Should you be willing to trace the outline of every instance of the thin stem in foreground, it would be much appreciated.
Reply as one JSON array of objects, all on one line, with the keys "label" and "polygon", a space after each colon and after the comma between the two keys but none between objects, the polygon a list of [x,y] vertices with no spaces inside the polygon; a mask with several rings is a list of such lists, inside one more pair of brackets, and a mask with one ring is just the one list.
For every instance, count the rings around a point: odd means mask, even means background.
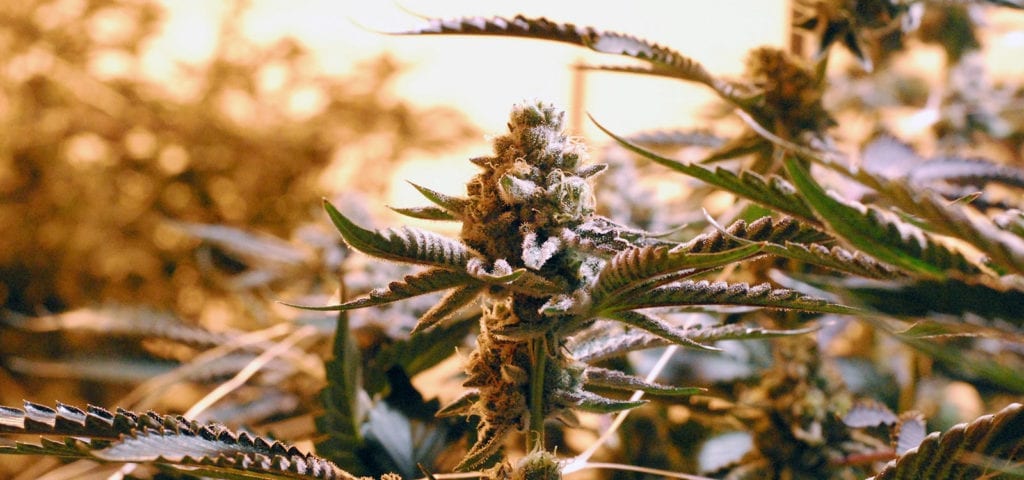
[{"label": "thin stem in foreground", "polygon": [[527,451],[544,450],[544,381],[547,359],[547,344],[545,335],[531,341],[531,366],[533,370],[530,376],[530,423],[527,438]]}]

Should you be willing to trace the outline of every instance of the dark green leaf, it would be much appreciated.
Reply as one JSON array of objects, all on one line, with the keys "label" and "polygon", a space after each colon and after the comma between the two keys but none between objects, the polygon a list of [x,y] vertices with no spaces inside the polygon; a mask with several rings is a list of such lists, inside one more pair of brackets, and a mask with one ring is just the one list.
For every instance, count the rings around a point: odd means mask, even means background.
[{"label": "dark green leaf", "polygon": [[632,296],[638,291],[646,290],[664,283],[663,276],[687,270],[715,268],[736,262],[760,252],[760,246],[753,244],[721,252],[702,254],[661,246],[637,247],[622,251],[614,256],[603,268],[593,289],[593,301],[597,310],[605,305],[617,302],[620,298]]},{"label": "dark green leaf", "polygon": [[[1019,273],[1024,273],[1024,239],[999,229],[988,217],[967,214],[965,205],[951,204],[930,191],[899,182],[876,179],[877,183],[872,186],[885,194],[887,199],[905,212],[920,219],[929,230],[960,239],[972,245],[988,256],[988,261],[1006,269]],[[863,179],[864,173],[858,176]]]},{"label": "dark green leaf", "polygon": [[1012,288],[1002,289],[982,284],[969,284],[957,280],[945,280],[905,281],[850,281],[838,282],[823,286],[844,296],[849,301],[892,316],[908,318],[926,318],[940,313],[958,318],[973,315],[991,320],[1003,320],[1019,328],[1024,328],[1024,292]]},{"label": "dark green leaf", "polygon": [[852,251],[836,246],[830,248],[819,244],[800,244],[788,242],[782,245],[771,243],[764,245],[764,251],[780,257],[788,258],[820,266],[840,272],[863,277],[881,279],[896,278],[902,276],[899,271],[870,257],[858,251]]},{"label": "dark green leaf", "polygon": [[326,363],[327,384],[320,393],[320,399],[324,410],[315,420],[318,432],[325,437],[316,442],[317,453],[336,462],[344,468],[359,472],[364,469],[364,465],[353,453],[365,444],[360,431],[363,418],[358,404],[359,392],[362,387],[362,364],[361,353],[350,333],[348,316],[346,312],[339,312],[332,353],[334,357]]},{"label": "dark green leaf", "polygon": [[913,337],[896,335],[897,339],[934,359],[945,368],[952,372],[955,376],[968,378],[974,381],[982,380],[1007,391],[1019,394],[1024,394],[1024,379],[1020,374],[1020,367],[1014,365],[1006,360],[977,349],[973,350],[958,348],[951,348],[938,341],[924,340]]},{"label": "dark green leaf", "polygon": [[411,333],[417,333],[425,330],[441,322],[455,314],[459,309],[474,300],[485,289],[485,285],[479,284],[473,284],[460,287],[453,290],[446,295],[434,306],[422,315],[413,329]]},{"label": "dark green leaf", "polygon": [[662,156],[638,146],[611,132],[595,121],[598,127],[624,147],[657,163],[756,202],[766,207],[815,223],[817,222],[812,210],[801,198],[790,184],[781,178],[773,176],[767,181],[761,176],[753,172],[745,171],[738,175],[722,168],[712,170],[696,164],[688,164]]},{"label": "dark green leaf", "polygon": [[459,241],[447,238],[435,233],[407,227],[377,231],[366,230],[353,223],[339,212],[335,207],[325,200],[324,206],[332,221],[347,243],[357,250],[377,257],[401,262],[432,265],[446,268],[463,269],[473,255],[469,249]]},{"label": "dark green leaf", "polygon": [[425,197],[446,212],[452,217],[456,219],[461,219],[464,212],[468,204],[469,200],[451,196],[423,187],[411,182],[408,182],[415,188]]},{"label": "dark green leaf", "polygon": [[979,270],[958,252],[953,251],[938,243],[926,233],[891,216],[887,218],[881,211],[871,207],[857,207],[837,199],[830,195],[811,178],[809,171],[795,159],[790,158],[785,161],[787,171],[799,190],[831,229],[840,237],[862,251],[886,263],[925,276],[943,276],[948,269],[973,274]]}]

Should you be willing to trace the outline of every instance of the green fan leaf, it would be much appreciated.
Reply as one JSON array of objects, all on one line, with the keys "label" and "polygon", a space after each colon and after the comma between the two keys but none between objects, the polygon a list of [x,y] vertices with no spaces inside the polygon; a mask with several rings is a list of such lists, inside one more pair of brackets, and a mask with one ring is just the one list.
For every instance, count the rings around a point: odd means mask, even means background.
[{"label": "green fan leaf", "polygon": [[426,198],[446,212],[455,219],[461,219],[464,212],[468,204],[469,200],[462,198],[450,196],[416,184],[411,182],[408,182]]},{"label": "green fan leaf", "polygon": [[613,370],[597,367],[587,367],[584,371],[584,383],[589,386],[603,387],[618,390],[625,390],[629,391],[638,390],[646,393],[675,396],[693,395],[707,390],[699,387],[676,387],[647,381],[643,379],[617,370]]},{"label": "green fan leaf", "polygon": [[951,250],[934,240],[925,232],[884,213],[873,207],[855,206],[831,196],[811,178],[810,172],[795,159],[790,158],[785,161],[787,171],[799,190],[827,224],[836,234],[856,248],[886,263],[920,275],[938,277],[950,270],[973,274],[979,270],[958,252]]},{"label": "green fan leaf", "polygon": [[715,268],[736,262],[757,254],[761,249],[759,245],[750,244],[733,249],[714,253],[693,253],[680,249],[658,246],[635,247],[616,254],[603,268],[592,291],[594,306],[599,309],[606,303],[613,303],[622,298],[631,296],[638,291],[651,288],[676,279],[671,274],[686,270],[690,270]]},{"label": "green fan leaf", "polygon": [[388,287],[371,290],[368,295],[341,304],[315,307],[309,306],[288,305],[307,310],[322,311],[344,311],[381,305],[426,294],[449,289],[460,286],[480,283],[466,273],[439,268],[435,268],[413,275],[406,275],[402,281],[396,281],[389,283]]},{"label": "green fan leaf", "polygon": [[[655,334],[639,330],[632,330],[613,334],[601,333],[574,338],[569,347],[575,359],[586,363],[592,363],[622,356],[631,352],[667,346],[677,342]],[[737,324],[711,326],[675,327],[673,331],[687,340],[702,345],[723,340],[748,340],[800,335],[813,332],[815,328],[787,330],[773,330],[756,327],[749,327]],[[623,313],[613,315],[618,319],[623,318]]]},{"label": "green fan leaf", "polygon": [[407,227],[377,231],[366,230],[353,223],[339,212],[335,207],[325,200],[324,206],[332,221],[347,243],[357,250],[380,258],[402,262],[429,265],[455,269],[464,269],[469,259],[473,257],[472,251],[460,242],[431,232]]},{"label": "green fan leaf", "polygon": [[983,416],[969,423],[958,424],[945,432],[930,434],[915,448],[909,450],[887,464],[873,479],[878,480],[890,480],[932,478],[940,478],[946,480],[963,480],[983,478],[1005,478],[991,476],[994,470],[1018,463],[1024,459],[1024,405],[1013,403],[997,413]]},{"label": "green fan leaf", "polygon": [[[886,199],[907,213],[921,219],[924,227],[937,233],[951,236],[962,240],[972,245],[988,256],[988,261],[1002,268],[1019,274],[1024,273],[1024,239],[998,228],[990,219],[977,215],[968,215],[965,205],[951,204],[929,190],[920,188],[904,182],[887,180],[878,178],[870,178],[869,186],[885,194]],[[863,182],[867,177],[867,172],[860,171],[856,177]]]},{"label": "green fan leaf", "polygon": [[706,167],[694,164],[689,164],[665,157],[641,147],[613,133],[594,120],[596,126],[627,149],[657,163],[733,193],[785,214],[794,216],[812,223],[818,223],[812,210],[790,184],[780,177],[773,176],[768,180],[754,172],[743,171],[739,175],[723,168],[711,170]]},{"label": "green fan leaf", "polygon": [[315,418],[318,433],[325,435],[315,445],[318,453],[351,470],[362,471],[365,467],[355,452],[365,444],[359,429],[364,419],[359,407],[359,394],[362,384],[362,363],[361,352],[350,334],[348,316],[346,312],[339,312],[332,352],[334,357],[326,362],[327,385],[320,391],[320,400],[325,410]]},{"label": "green fan leaf", "polygon": [[422,315],[413,329],[411,333],[419,333],[449,318],[461,308],[477,298],[480,293],[487,287],[482,284],[470,284],[454,289],[446,295],[435,305]]},{"label": "green fan leaf", "polygon": [[1006,322],[1018,328],[1024,328],[1024,292],[1010,288],[998,288],[982,284],[971,284],[952,279],[941,280],[901,281],[846,281],[822,286],[842,295],[850,302],[892,316],[911,319],[933,317],[938,314],[961,318],[971,315],[985,319]]},{"label": "green fan leaf", "polygon": [[33,434],[65,437],[62,443],[42,438],[39,445],[17,443],[12,446],[0,446],[0,453],[41,454],[124,463],[151,463],[185,469],[191,473],[200,470],[207,476],[214,478],[304,479],[356,479],[328,461],[279,442],[243,433],[237,434],[218,424],[199,424],[177,416],[162,416],[151,412],[139,414],[119,409],[116,414],[92,405],[86,411],[61,403],[54,409],[26,401],[24,410],[0,406],[0,433]]},{"label": "green fan leaf", "polygon": [[940,341],[924,340],[912,332],[908,335],[894,335],[898,340],[931,357],[959,377],[971,379],[975,381],[981,380],[1005,390],[1019,395],[1024,393],[1024,378],[1020,375],[1021,367],[1018,362],[1011,361],[998,355],[978,349],[971,349],[951,348]]},{"label": "green fan leaf", "polygon": [[711,282],[703,281],[681,281],[642,292],[638,292],[634,297],[620,299],[617,303],[607,305],[597,313],[597,316],[605,316],[630,310],[657,307],[672,307],[706,305],[755,306],[777,309],[825,313],[856,314],[858,310],[805,295],[793,290],[785,289],[774,289],[768,284],[762,284],[751,287],[744,283]]}]

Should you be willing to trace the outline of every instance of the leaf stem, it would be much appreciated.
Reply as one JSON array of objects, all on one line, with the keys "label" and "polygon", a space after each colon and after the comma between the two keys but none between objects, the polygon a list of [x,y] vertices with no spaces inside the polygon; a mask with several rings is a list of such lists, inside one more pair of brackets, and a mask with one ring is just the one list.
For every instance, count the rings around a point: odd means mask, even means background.
[{"label": "leaf stem", "polygon": [[532,340],[530,346],[532,372],[530,376],[530,421],[526,447],[528,452],[544,449],[544,381],[547,359],[547,336],[541,336]]}]

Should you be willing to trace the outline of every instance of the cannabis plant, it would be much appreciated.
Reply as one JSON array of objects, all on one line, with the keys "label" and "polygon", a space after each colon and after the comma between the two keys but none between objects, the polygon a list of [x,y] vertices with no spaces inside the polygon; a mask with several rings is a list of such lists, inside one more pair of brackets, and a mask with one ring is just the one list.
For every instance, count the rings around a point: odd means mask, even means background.
[{"label": "cannabis plant", "polygon": [[[832,133],[848,110],[875,108],[874,115],[913,96],[833,95],[834,85],[883,84],[889,63],[912,35],[943,43],[953,72],[976,47],[966,33],[959,41],[929,36],[936,24],[958,25],[973,33],[962,3],[810,0],[799,2],[798,23],[813,33],[818,46],[812,56],[766,47],[753,50],[744,76],[725,80],[676,50],[627,35],[528,17],[434,20],[409,34],[497,35],[558,41],[636,60],[634,65],[584,69],[659,76],[695,83],[714,92],[741,127],[732,137],[709,132],[607,133],[614,142],[604,162],[591,162],[585,145],[563,133],[564,114],[553,105],[531,101],[514,107],[505,134],[493,139],[493,154],[470,160],[481,169],[460,195],[415,186],[432,205],[394,210],[415,219],[461,223],[457,239],[418,228],[371,229],[352,203],[323,203],[329,218],[353,253],[343,255],[340,304],[302,308],[336,312],[333,344],[320,372],[291,366],[289,381],[317,379],[319,395],[304,405],[317,455],[260,436],[178,416],[31,404],[0,410],[0,433],[46,435],[41,442],[0,445],[0,451],[151,465],[166,472],[225,478],[350,478],[365,474],[391,479],[451,470],[497,479],[555,478],[601,464],[590,458],[619,425],[663,446],[654,452],[610,448],[629,469],[687,479],[689,470],[724,479],[1019,478],[1024,451],[1022,324],[1024,320],[1024,226],[1020,191],[1024,174],[1018,165],[949,152],[930,158],[886,133],[849,148]],[[955,147],[968,139],[1018,146],[1022,136],[1010,113],[993,108],[961,83],[950,82],[935,143]],[[446,406],[425,398],[409,378],[465,347],[463,393]],[[929,389],[967,384],[992,414],[947,421],[941,408],[928,408]],[[673,203],[640,194],[617,176],[669,169],[691,188],[691,196]],[[617,419],[590,448],[578,453],[561,441],[564,428],[587,428],[585,412],[616,413]],[[842,43],[859,60],[857,74],[834,75],[826,66],[835,43]],[[299,328],[258,356],[264,361],[301,341]],[[704,196],[729,193],[729,208],[702,211]],[[695,146],[705,154],[700,162],[674,158],[674,148]],[[665,347],[651,376],[637,376],[655,347]],[[671,224],[681,210],[694,225]],[[364,290],[392,271],[397,277]],[[660,401],[644,406],[644,393]]]},{"label": "cannabis plant", "polygon": [[[544,444],[544,421],[554,417],[574,424],[573,410],[607,413],[636,407],[642,402],[618,400],[594,393],[588,387],[678,395],[697,393],[697,388],[662,385],[580,361],[567,348],[570,337],[584,333],[589,340],[574,344],[576,351],[628,353],[631,346],[598,319],[613,320],[666,341],[689,347],[711,349],[706,343],[723,338],[757,337],[777,332],[728,328],[682,328],[640,310],[656,307],[686,307],[713,305],[764,307],[845,314],[849,309],[785,289],[695,279],[719,267],[759,255],[761,248],[757,243],[699,252],[685,246],[658,240],[648,232],[627,228],[595,214],[595,197],[588,179],[606,170],[603,164],[588,164],[585,149],[563,133],[563,113],[552,106],[540,103],[517,106],[510,115],[509,134],[494,139],[494,156],[472,159],[483,171],[468,182],[466,197],[450,196],[421,187],[417,187],[435,206],[399,210],[417,218],[456,220],[463,223],[459,240],[415,229],[371,231],[355,225],[330,204],[325,207],[346,241],[355,249],[384,259],[426,265],[429,269],[331,309],[344,310],[374,306],[436,291],[449,290],[445,297],[420,318],[412,334],[438,326],[459,309],[479,298],[482,310],[476,347],[466,364],[468,392],[438,414],[478,416],[477,439],[456,469],[465,470],[486,465],[511,432],[526,431],[528,458],[519,466],[518,478],[540,478],[536,472],[559,472]],[[491,475],[503,476],[507,466],[499,464]]]},{"label": "cannabis plant", "polygon": [[[746,221],[719,230],[723,242],[735,247],[760,242],[763,252],[787,259],[782,272],[763,270],[763,263],[743,262],[747,276],[767,275],[820,292],[827,291],[866,309],[860,319],[958,373],[989,382],[1010,393],[1021,393],[1017,375],[991,358],[996,351],[1002,360],[1019,366],[1019,330],[1020,270],[1024,241],[1009,226],[1018,215],[1019,201],[997,193],[1000,186],[1019,187],[1020,169],[996,162],[954,155],[928,162],[910,149],[883,137],[865,149],[862,169],[848,161],[827,130],[836,124],[824,101],[829,86],[825,68],[830,46],[840,38],[868,70],[915,30],[922,13],[954,18],[963,6],[905,5],[899,2],[847,2],[813,1],[801,3],[801,24],[819,34],[818,65],[777,49],[759,48],[752,53],[746,78],[725,80],[710,73],[698,63],[673,49],[625,35],[537,18],[470,18],[434,21],[412,34],[468,34],[534,38],[568,43],[640,60],[638,66],[586,67],[590,70],[635,73],[680,79],[708,87],[726,102],[745,127],[740,135],[717,142],[701,162],[683,162],[664,155],[666,137],[687,146],[702,136],[681,132],[653,137],[618,135],[606,130],[623,148],[742,199],[731,212],[761,227],[778,220],[769,210],[811,233],[800,238],[746,238]],[[726,472],[732,479],[763,475],[786,478],[843,478],[872,471],[871,462],[897,455],[861,434],[854,426],[837,420],[852,408],[848,390],[821,360],[816,343],[797,338],[775,341],[775,366],[743,397],[731,415],[752,425],[754,447]],[[1012,462],[1019,454],[1022,438],[1018,430],[993,449],[992,455]],[[990,355],[964,338],[994,334],[1005,338]],[[951,63],[961,59],[973,36],[945,40]],[[915,456],[939,472],[952,474],[943,454]],[[841,193],[829,193],[826,171],[843,179]],[[770,323],[790,329],[800,317],[776,315]],[[951,338],[960,338],[961,357],[940,346]],[[950,441],[950,448],[985,449],[984,443]],[[898,475],[914,474],[904,461],[897,461]],[[682,245],[696,245],[707,239],[682,239]],[[913,321],[913,327],[900,326],[896,321]],[[993,122],[993,116],[967,117]],[[954,319],[972,319],[969,326]],[[1011,1],[998,4],[1021,7]]]}]

